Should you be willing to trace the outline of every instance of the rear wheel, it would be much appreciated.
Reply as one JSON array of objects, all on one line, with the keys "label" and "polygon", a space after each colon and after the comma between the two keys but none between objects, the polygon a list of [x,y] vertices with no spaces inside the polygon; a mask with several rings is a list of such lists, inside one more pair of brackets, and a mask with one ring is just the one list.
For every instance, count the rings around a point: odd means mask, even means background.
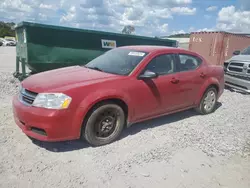
[{"label": "rear wheel", "polygon": [[214,112],[216,107],[217,101],[217,97],[218,93],[215,87],[211,87],[207,89],[203,96],[201,101],[199,105],[196,109],[197,112],[201,114],[208,114]]},{"label": "rear wheel", "polygon": [[111,143],[119,137],[123,129],[125,122],[125,115],[123,110],[119,105],[110,103],[108,104],[104,104],[100,106],[95,108],[91,113],[84,126],[83,131],[83,135],[89,144],[95,146],[99,146]]}]

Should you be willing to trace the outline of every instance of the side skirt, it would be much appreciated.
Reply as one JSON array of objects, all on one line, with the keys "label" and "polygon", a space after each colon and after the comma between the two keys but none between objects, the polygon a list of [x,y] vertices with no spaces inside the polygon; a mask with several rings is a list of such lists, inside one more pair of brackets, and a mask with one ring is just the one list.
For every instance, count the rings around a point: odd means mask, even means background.
[{"label": "side skirt", "polygon": [[128,122],[127,124],[127,128],[132,126],[133,124],[149,120],[157,118],[164,116],[173,114],[179,112],[191,109],[197,107],[195,106],[190,106],[192,107],[181,108],[183,109],[176,110],[161,114],[154,116],[150,116],[147,118],[140,119],[133,122]]}]

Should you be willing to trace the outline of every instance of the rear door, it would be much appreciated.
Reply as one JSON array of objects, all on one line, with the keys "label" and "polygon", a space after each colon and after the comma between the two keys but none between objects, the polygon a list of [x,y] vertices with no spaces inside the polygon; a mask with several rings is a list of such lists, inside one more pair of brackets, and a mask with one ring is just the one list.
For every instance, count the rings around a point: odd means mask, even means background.
[{"label": "rear door", "polygon": [[183,108],[187,107],[192,106],[197,98],[199,92],[206,78],[206,66],[203,66],[202,61],[199,57],[191,55],[191,54],[182,53],[176,55],[177,59],[177,69],[178,73],[175,75],[178,77],[179,81],[179,85],[182,98],[184,99],[178,108]]}]

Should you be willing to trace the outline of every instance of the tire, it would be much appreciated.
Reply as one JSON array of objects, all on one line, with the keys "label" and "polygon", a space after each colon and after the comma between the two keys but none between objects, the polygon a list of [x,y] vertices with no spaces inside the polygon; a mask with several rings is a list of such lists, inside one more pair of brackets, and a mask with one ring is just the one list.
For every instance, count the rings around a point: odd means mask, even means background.
[{"label": "tire", "polygon": [[96,107],[92,110],[90,115],[87,119],[86,123],[83,124],[82,134],[85,139],[90,145],[95,146],[99,146],[108,144],[116,140],[120,135],[124,127],[125,123],[125,114],[123,110],[119,105],[111,103],[107,103],[109,104],[104,104]]},{"label": "tire", "polygon": [[[204,94],[202,98],[198,107],[194,109],[197,111],[197,112],[203,115],[209,114],[215,111],[218,97],[218,93],[215,87],[209,87]],[[210,95],[210,99],[206,97],[209,97]],[[209,103],[210,102],[212,103]]]}]

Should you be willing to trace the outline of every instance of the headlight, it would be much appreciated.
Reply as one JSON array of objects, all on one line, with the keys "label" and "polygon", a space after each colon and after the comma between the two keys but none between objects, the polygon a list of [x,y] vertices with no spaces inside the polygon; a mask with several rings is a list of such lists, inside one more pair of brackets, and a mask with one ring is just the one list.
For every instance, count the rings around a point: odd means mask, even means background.
[{"label": "headlight", "polygon": [[20,82],[18,85],[18,92],[21,92],[23,88],[22,89],[22,84]]},{"label": "headlight", "polygon": [[71,102],[72,98],[62,93],[41,93],[37,95],[32,105],[36,107],[41,107],[51,109],[64,109],[68,108],[68,107]]},{"label": "headlight", "polygon": [[23,89],[21,83],[18,85],[18,91],[17,95],[19,99],[20,100],[22,96],[22,94],[21,94]]}]

